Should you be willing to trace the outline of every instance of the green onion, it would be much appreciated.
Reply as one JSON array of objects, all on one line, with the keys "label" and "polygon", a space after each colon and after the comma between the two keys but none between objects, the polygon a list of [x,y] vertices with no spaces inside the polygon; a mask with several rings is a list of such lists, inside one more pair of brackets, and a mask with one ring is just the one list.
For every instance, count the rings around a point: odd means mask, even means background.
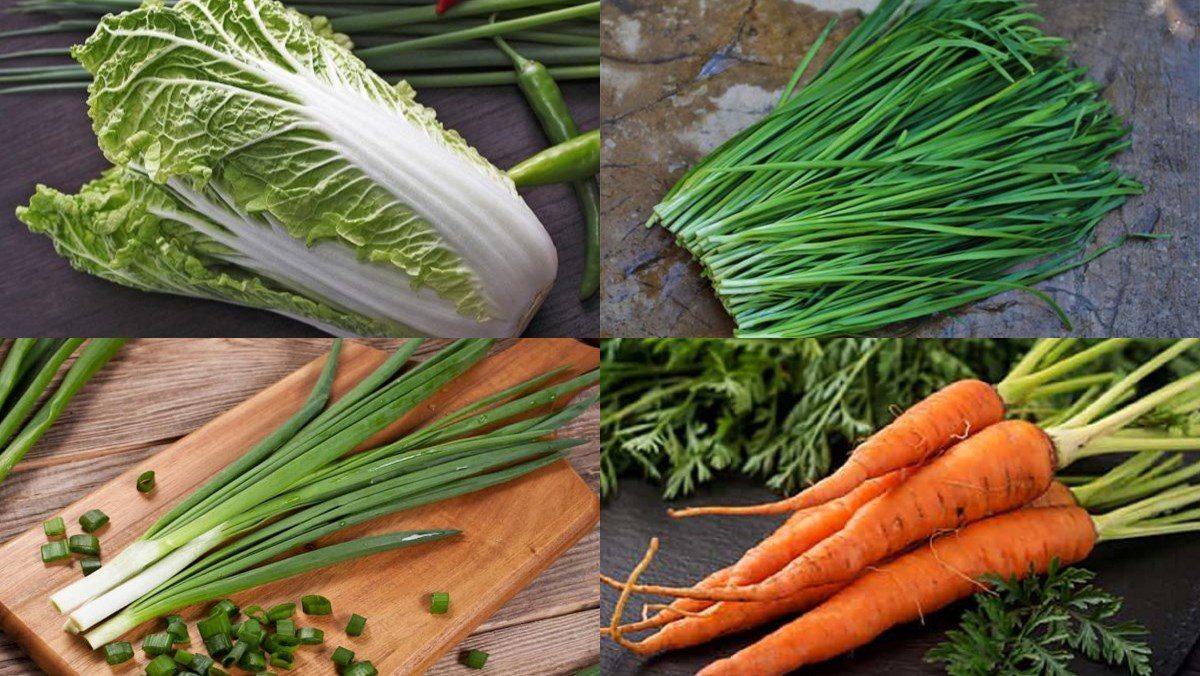
[{"label": "green onion", "polygon": [[201,675],[209,674],[215,662],[212,658],[201,653],[193,654],[189,667],[191,671]]},{"label": "green onion", "polygon": [[214,636],[231,634],[232,629],[229,616],[226,612],[214,612],[204,619],[198,622],[198,631],[203,639],[207,639]]},{"label": "green onion", "polygon": [[345,629],[347,635],[355,637],[360,636],[364,631],[367,619],[357,614],[352,614],[352,615]]},{"label": "green onion", "polygon": [[318,645],[322,643],[324,638],[324,633],[321,629],[310,627],[304,627],[298,629],[296,636],[300,643],[306,645]]},{"label": "green onion", "polygon": [[301,602],[304,612],[309,615],[328,615],[332,614],[332,607],[330,602],[326,597],[318,595],[309,595],[302,597]]},{"label": "green onion", "polygon": [[146,667],[146,676],[172,676],[179,671],[177,663],[168,655],[162,654],[154,658]]},{"label": "green onion", "polygon": [[221,659],[223,666],[232,666],[236,664],[240,664],[241,660],[248,654],[251,648],[247,643],[239,640],[233,646]]},{"label": "green onion", "polygon": [[294,664],[294,655],[290,653],[280,653],[276,654],[272,654],[269,663],[272,666],[279,667],[285,669],[291,669]]},{"label": "green onion", "polygon": [[360,661],[352,664],[345,668],[343,672],[343,676],[377,676],[378,671],[370,661]]},{"label": "green onion", "polygon": [[247,619],[236,632],[237,638],[241,641],[246,643],[252,648],[258,648],[261,644],[265,633],[260,623],[254,619]]},{"label": "green onion", "polygon": [[186,624],[182,617],[178,615],[168,615],[166,618],[167,627],[166,631],[171,637],[174,644],[185,644],[190,642],[189,632]]},{"label": "green onion", "polygon": [[60,516],[44,522],[43,527],[45,535],[49,538],[55,538],[63,536],[66,531],[65,520]]},{"label": "green onion", "polygon": [[109,522],[109,518],[102,510],[94,509],[86,512],[79,517],[79,522],[83,530],[87,533],[92,533],[98,530]]},{"label": "green onion", "polygon": [[211,666],[208,671],[208,676],[230,676],[229,673],[215,666]]},{"label": "green onion", "polygon": [[435,592],[431,594],[430,605],[430,612],[433,614],[444,614],[448,612],[450,600],[448,592]]},{"label": "green onion", "polygon": [[43,563],[52,563],[70,559],[71,555],[66,541],[57,541],[41,545],[40,552],[40,556]]},{"label": "green onion", "polygon": [[101,559],[89,556],[81,559],[80,564],[83,575],[87,576],[93,573],[102,567]]},{"label": "green onion", "polygon": [[242,655],[237,664],[245,670],[256,672],[263,670],[267,666],[267,661],[263,653],[252,646]]},{"label": "green onion", "polygon": [[157,656],[166,654],[170,652],[172,648],[172,640],[169,634],[165,632],[160,632],[147,635],[143,640],[142,648],[145,653],[150,656]]},{"label": "green onion", "polygon": [[[127,339],[105,339],[95,338],[89,340],[54,392],[0,454],[0,481],[4,480],[15,466],[58,418],[76,394],[120,349]],[[66,341],[51,361],[39,373],[31,387],[0,422],[0,446],[16,431],[21,421],[13,417],[27,404],[30,410],[52,380],[58,364],[65,360],[78,342]],[[6,357],[5,366],[13,359],[11,353]]]},{"label": "green onion", "polygon": [[283,603],[272,607],[267,613],[267,618],[272,622],[277,622],[281,620],[287,619],[292,617],[296,607],[296,603]]},{"label": "green onion", "polygon": [[100,542],[95,536],[88,534],[77,534],[69,537],[68,542],[69,550],[74,553],[92,556],[98,556],[100,553]]},{"label": "green onion", "polygon": [[355,653],[341,646],[338,646],[332,654],[331,659],[334,664],[340,669],[343,669],[350,665],[354,658]]},{"label": "green onion", "polygon": [[403,368],[421,342],[409,341],[373,373],[331,405],[326,406],[341,343],[336,344],[308,400],[295,415],[176,506],[97,573],[52,595],[57,608],[70,613],[68,627],[84,633],[89,644],[100,646],[154,618],[197,603],[214,600],[290,576],[364,556],[454,536],[458,531],[444,529],[373,536],[285,556],[320,538],[375,518],[507,482],[562,458],[561,450],[580,441],[544,438],[584,410],[587,404],[575,403],[551,414],[540,410],[597,381],[596,371],[547,387],[547,373],[437,418],[389,444],[359,453],[351,452],[403,415],[416,408],[487,355],[492,341],[458,340],[409,369]]},{"label": "green onion", "polygon": [[220,614],[224,615],[230,620],[234,620],[240,613],[240,608],[229,599],[223,599],[216,604],[210,611],[210,617]]},{"label": "green onion", "polygon": [[156,487],[156,476],[154,471],[146,471],[139,475],[136,481],[136,487],[139,493],[149,493]]},{"label": "green onion", "polygon": [[663,197],[648,225],[662,224],[699,263],[742,336],[755,338],[863,334],[894,323],[940,313],[1009,290],[1022,290],[1041,298],[1067,323],[1065,313],[1035,284],[1080,265],[1123,242],[1121,238],[1085,254],[1098,222],[1142,187],[1110,163],[1113,156],[1128,145],[1128,131],[1095,84],[1063,58],[1069,43],[1042,33],[1021,0],[986,2],[886,0],[841,43],[812,80],[761,120],[732,138],[695,166]]},{"label": "green onion", "polygon": [[117,665],[131,660],[134,656],[134,651],[131,644],[127,642],[116,642],[105,645],[103,649],[105,660],[108,665]]},{"label": "green onion", "polygon": [[572,676],[600,676],[601,671],[598,663],[584,668],[574,673]]},{"label": "green onion", "polygon": [[463,664],[469,668],[476,669],[482,669],[490,655],[486,652],[476,649],[472,649],[465,654],[463,658]]},{"label": "green onion", "polygon": [[192,662],[195,656],[190,652],[183,649],[179,649],[174,654],[173,658],[176,663],[183,666],[189,666]]},{"label": "green onion", "polygon": [[277,622],[275,626],[276,634],[282,637],[295,637],[295,624],[293,620],[285,619]]},{"label": "green onion", "polygon": [[232,649],[233,644],[229,634],[219,633],[203,639],[207,652],[215,658],[220,658],[227,654]]}]

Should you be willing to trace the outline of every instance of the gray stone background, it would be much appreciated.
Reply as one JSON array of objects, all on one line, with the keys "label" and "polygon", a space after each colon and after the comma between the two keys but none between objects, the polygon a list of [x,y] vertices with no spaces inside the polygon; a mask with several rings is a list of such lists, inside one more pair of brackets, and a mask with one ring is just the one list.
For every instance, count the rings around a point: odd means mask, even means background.
[{"label": "gray stone background", "polygon": [[[602,15],[603,76],[601,89],[604,276],[601,328],[609,336],[719,336],[732,334],[733,326],[690,257],[661,229],[642,226],[660,197],[691,164],[770,110],[801,56],[835,11],[843,19],[817,58],[819,63],[858,21],[856,8],[874,5],[873,0],[810,0],[817,8],[792,0],[607,0]],[[1078,336],[1171,336],[1200,335],[1200,177],[1200,41],[1193,26],[1200,17],[1200,0],[1042,0],[1035,9],[1046,18],[1046,30],[1073,41],[1072,58],[1107,88],[1104,94],[1133,126],[1132,145],[1116,162],[1144,182],[1148,191],[1107,216],[1098,229],[1097,243],[1129,232],[1169,233],[1171,239],[1135,242],[1040,285],[1068,312]],[[1049,336],[1069,333],[1049,308],[1030,294],[1010,291],[948,314],[892,328],[887,332],[931,336]]]}]

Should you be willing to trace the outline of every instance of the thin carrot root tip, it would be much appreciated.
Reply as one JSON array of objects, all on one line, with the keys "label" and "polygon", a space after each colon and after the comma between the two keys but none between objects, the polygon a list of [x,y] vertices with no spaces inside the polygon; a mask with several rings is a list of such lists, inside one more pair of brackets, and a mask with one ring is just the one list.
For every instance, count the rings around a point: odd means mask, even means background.
[{"label": "thin carrot root tip", "polygon": [[659,541],[656,537],[651,539],[646,552],[639,564],[632,570],[628,578],[621,587],[621,593],[615,606],[609,629],[610,636],[617,644],[632,650],[636,650],[636,645],[623,637],[620,621],[630,596],[638,578],[650,564],[658,549]]}]

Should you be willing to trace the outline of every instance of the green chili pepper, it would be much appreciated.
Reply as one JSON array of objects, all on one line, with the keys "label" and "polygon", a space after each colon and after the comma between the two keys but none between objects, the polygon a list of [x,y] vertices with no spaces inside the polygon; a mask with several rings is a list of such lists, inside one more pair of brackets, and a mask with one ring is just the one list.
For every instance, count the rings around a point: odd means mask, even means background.
[{"label": "green chili pepper", "polygon": [[[578,136],[579,132],[570,114],[556,81],[543,64],[524,57],[511,48],[503,38],[494,37],[496,44],[511,60],[517,75],[517,83],[534,112],[551,144],[560,144]],[[586,300],[597,292],[599,285],[600,259],[599,224],[599,191],[595,179],[573,181],[573,187],[583,212],[585,227],[585,262],[580,291],[580,300]]]},{"label": "green chili pepper", "polygon": [[592,178],[598,173],[600,154],[600,130],[593,130],[546,149],[530,157],[511,168],[507,173],[518,187],[526,187],[573,181],[580,181]]}]

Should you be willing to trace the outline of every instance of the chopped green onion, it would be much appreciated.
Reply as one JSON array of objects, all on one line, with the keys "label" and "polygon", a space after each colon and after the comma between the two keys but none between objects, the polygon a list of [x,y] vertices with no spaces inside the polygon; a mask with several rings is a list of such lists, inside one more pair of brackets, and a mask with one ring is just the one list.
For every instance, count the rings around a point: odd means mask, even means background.
[{"label": "chopped green onion", "polygon": [[145,471],[136,479],[136,487],[139,493],[149,493],[155,488],[156,482],[156,476],[154,471]]},{"label": "chopped green onion", "polygon": [[80,516],[79,522],[83,530],[87,533],[92,533],[98,530],[109,522],[109,517],[102,511],[98,509],[92,509]]},{"label": "chopped green onion", "polygon": [[346,627],[346,634],[350,636],[356,637],[362,634],[366,624],[366,618],[353,613]]},{"label": "chopped green onion", "polygon": [[296,603],[283,603],[275,606],[267,612],[267,617],[272,623],[292,617],[296,607]]},{"label": "chopped green onion", "polygon": [[183,666],[189,666],[192,662],[195,656],[190,652],[183,649],[179,649],[174,654],[173,658],[176,663]]},{"label": "chopped green onion", "polygon": [[233,646],[221,659],[222,664],[226,666],[232,666],[239,663],[248,652],[250,650],[250,646],[244,642],[239,640]]},{"label": "chopped green onion", "polygon": [[450,600],[448,592],[435,592],[431,594],[430,611],[433,614],[444,614],[448,612]]},{"label": "chopped green onion", "polygon": [[291,669],[294,665],[294,655],[291,653],[281,653],[277,654],[273,654],[269,662],[270,666],[279,667],[285,669]]},{"label": "chopped green onion", "polygon": [[201,675],[209,674],[215,663],[213,659],[207,655],[201,653],[197,653],[193,655],[190,665],[191,671]]},{"label": "chopped green onion", "polygon": [[310,627],[304,627],[297,630],[297,637],[301,644],[308,645],[318,645],[322,643],[324,638],[324,633],[321,629]]},{"label": "chopped green onion", "polygon": [[248,616],[258,620],[261,624],[268,625],[272,623],[265,610],[260,606],[256,604],[253,604],[243,609],[243,613]]},{"label": "chopped green onion", "polygon": [[248,619],[241,625],[236,634],[239,640],[244,641],[253,648],[258,648],[261,644],[264,637],[265,633],[259,621],[255,619]]},{"label": "chopped green onion", "polygon": [[476,669],[482,669],[490,655],[486,652],[476,649],[472,649],[465,654],[463,658],[463,664],[469,668]]},{"label": "chopped green onion", "polygon": [[203,639],[205,647],[209,654],[216,658],[220,658],[227,654],[232,648],[232,641],[229,634],[219,633]]},{"label": "chopped green onion", "polygon": [[128,661],[134,657],[134,652],[131,644],[127,642],[116,642],[105,645],[103,649],[107,665],[116,665]]},{"label": "chopped green onion", "polygon": [[354,657],[354,652],[340,646],[335,649],[331,657],[332,662],[340,668],[344,668],[350,665]]},{"label": "chopped green onion", "polygon": [[267,661],[263,653],[256,649],[250,649],[238,660],[238,665],[245,670],[249,671],[258,672],[266,668]]},{"label": "chopped green onion", "polygon": [[178,644],[190,643],[189,633],[186,624],[181,616],[177,615],[169,615],[166,619],[167,627],[166,631],[172,638],[173,643]]},{"label": "chopped green onion", "polygon": [[98,556],[100,553],[100,542],[95,536],[88,534],[71,535],[68,540],[68,546],[70,551],[74,553],[93,556]]},{"label": "chopped green onion", "polygon": [[232,630],[229,616],[224,613],[211,614],[208,618],[199,622],[197,626],[201,637],[205,639],[218,635],[231,633]]},{"label": "chopped green onion", "polygon": [[275,628],[276,634],[282,637],[295,637],[295,624],[293,620],[285,619],[286,620],[281,620],[276,623]]},{"label": "chopped green onion", "polygon": [[307,595],[301,598],[302,607],[305,613],[309,615],[328,615],[332,614],[332,609],[331,602],[326,597],[319,595]]},{"label": "chopped green onion", "polygon": [[208,676],[230,676],[229,673],[215,666],[211,666],[208,671]]},{"label": "chopped green onion", "polygon": [[378,671],[370,661],[360,661],[350,665],[342,672],[344,676],[377,676]]},{"label": "chopped green onion", "polygon": [[168,655],[163,654],[154,658],[146,667],[146,676],[172,676],[178,673],[178,664]]},{"label": "chopped green onion", "polygon": [[71,554],[69,548],[68,543],[60,540],[41,545],[41,558],[44,563],[51,563],[71,559]]},{"label": "chopped green onion", "polygon": [[169,634],[165,632],[158,632],[147,635],[144,639],[142,646],[143,651],[148,655],[153,657],[170,653],[172,646],[172,640]]},{"label": "chopped green onion", "polygon": [[240,613],[240,608],[229,599],[224,599],[215,605],[210,612],[210,616],[218,613],[219,612],[223,613],[231,620],[235,619]]},{"label": "chopped green onion", "polygon": [[65,520],[60,516],[44,522],[43,527],[45,535],[49,538],[55,538],[63,536],[66,531]]},{"label": "chopped green onion", "polygon": [[85,557],[80,560],[81,571],[85,577],[100,569],[102,565],[100,559],[96,557]]}]

